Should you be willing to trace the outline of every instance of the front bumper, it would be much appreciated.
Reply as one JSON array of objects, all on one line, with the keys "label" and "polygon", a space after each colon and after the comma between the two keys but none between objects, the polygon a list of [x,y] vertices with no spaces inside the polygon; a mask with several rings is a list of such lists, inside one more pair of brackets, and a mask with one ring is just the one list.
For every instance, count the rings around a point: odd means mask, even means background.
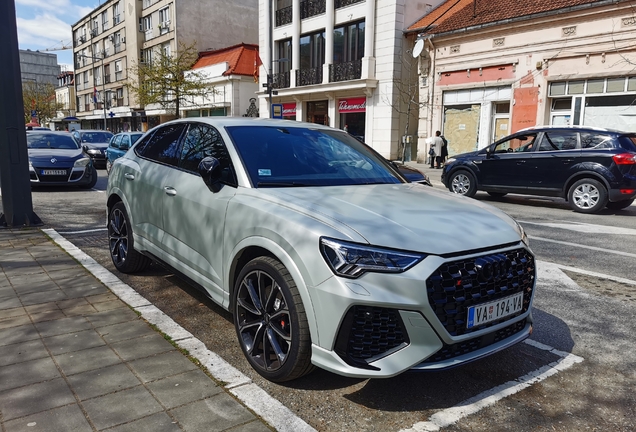
[{"label": "front bumper", "polygon": [[31,185],[54,186],[79,186],[90,183],[92,174],[91,164],[84,167],[78,167],[56,168],[65,171],[65,174],[61,175],[43,175],[42,171],[50,168],[35,167],[31,166],[29,170]]},{"label": "front bumper", "polygon": [[[532,330],[531,306],[536,280],[536,272],[533,254],[520,243],[516,246],[460,257],[430,256],[409,271],[399,274],[387,274],[369,273],[356,280],[346,280],[334,277],[315,288],[314,301],[321,342],[312,345],[312,362],[321,368],[349,377],[391,377],[409,369],[424,370],[445,369],[478,359],[511,346],[528,337]],[[470,306],[491,302],[519,292],[524,292],[523,309],[515,314],[469,329],[466,325],[467,311]],[[490,265],[490,273],[482,270]]]}]

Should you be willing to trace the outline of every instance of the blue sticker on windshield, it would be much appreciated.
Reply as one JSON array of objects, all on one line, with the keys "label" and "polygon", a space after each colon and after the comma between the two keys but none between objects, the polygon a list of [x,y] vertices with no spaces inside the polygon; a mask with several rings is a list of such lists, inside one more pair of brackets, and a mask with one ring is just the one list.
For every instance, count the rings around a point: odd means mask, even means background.
[{"label": "blue sticker on windshield", "polygon": [[271,170],[269,169],[258,169],[258,175],[261,176],[271,176]]}]

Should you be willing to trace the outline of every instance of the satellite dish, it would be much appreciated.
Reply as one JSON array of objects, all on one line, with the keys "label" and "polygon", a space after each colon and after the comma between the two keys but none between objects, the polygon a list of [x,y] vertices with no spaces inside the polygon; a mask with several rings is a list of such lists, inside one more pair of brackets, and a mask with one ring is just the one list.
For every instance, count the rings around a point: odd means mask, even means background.
[{"label": "satellite dish", "polygon": [[413,58],[417,58],[422,52],[424,47],[424,40],[422,39],[418,39],[414,46],[412,53],[413,57]]}]

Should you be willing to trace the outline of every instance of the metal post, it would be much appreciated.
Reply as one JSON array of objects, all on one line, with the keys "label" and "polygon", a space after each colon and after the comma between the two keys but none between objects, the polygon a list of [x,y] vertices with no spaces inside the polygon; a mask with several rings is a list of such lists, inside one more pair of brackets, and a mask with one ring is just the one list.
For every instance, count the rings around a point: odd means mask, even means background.
[{"label": "metal post", "polygon": [[2,0],[0,4],[0,57],[6,65],[0,68],[0,184],[2,188],[2,206],[3,212],[0,216],[0,225],[11,227],[41,225],[42,222],[33,210],[28,160],[26,137],[23,114],[23,100],[19,59],[15,4],[13,0]]},{"label": "metal post", "polygon": [[269,49],[269,61],[270,59],[269,71],[267,75],[268,88],[269,104],[269,109],[270,118],[273,118],[272,102],[273,72],[273,48],[274,44],[273,39],[273,31],[274,23],[273,8],[273,4],[274,0],[267,0],[268,2],[269,33],[270,44]]},{"label": "metal post", "polygon": [[107,124],[106,103],[105,83],[105,79],[104,58],[102,56],[101,60],[102,74],[102,102],[103,106],[104,124],[104,131],[108,130],[107,129]]}]

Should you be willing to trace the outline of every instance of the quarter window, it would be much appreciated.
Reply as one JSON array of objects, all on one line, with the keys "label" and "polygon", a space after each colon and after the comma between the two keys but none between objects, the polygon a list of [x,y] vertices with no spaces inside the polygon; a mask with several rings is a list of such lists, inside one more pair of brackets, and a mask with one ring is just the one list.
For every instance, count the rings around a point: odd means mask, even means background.
[{"label": "quarter window", "polygon": [[580,133],[581,143],[581,147],[584,149],[589,149],[593,148],[597,149],[606,148],[613,148],[612,140],[610,136],[600,134],[592,133]]},{"label": "quarter window", "polygon": [[177,165],[177,152],[179,144],[179,140],[185,128],[185,124],[179,123],[165,126],[158,129],[149,140],[142,143],[141,147],[137,147],[137,154],[142,157],[166,164],[171,165]]}]

